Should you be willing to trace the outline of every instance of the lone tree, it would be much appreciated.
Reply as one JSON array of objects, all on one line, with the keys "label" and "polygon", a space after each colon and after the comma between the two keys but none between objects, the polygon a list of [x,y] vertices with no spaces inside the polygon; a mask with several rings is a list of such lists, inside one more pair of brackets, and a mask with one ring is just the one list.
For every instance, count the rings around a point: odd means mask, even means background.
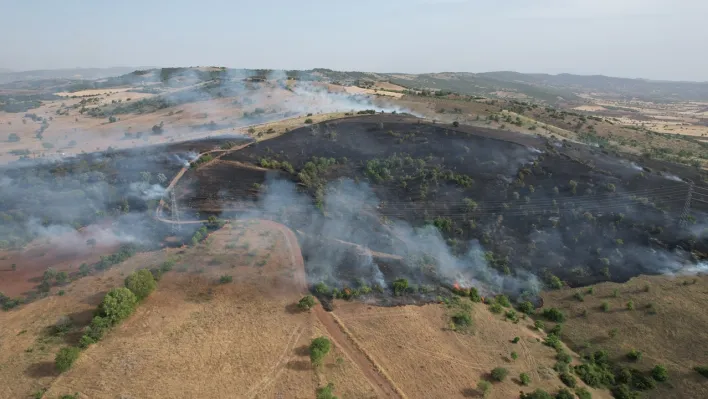
[{"label": "lone tree", "polygon": [[313,296],[311,295],[307,295],[300,299],[300,300],[297,305],[299,309],[304,310],[310,310],[315,304],[315,300]]},{"label": "lone tree", "polygon": [[147,269],[141,269],[130,274],[125,280],[125,285],[135,296],[139,300],[145,299],[156,287],[156,283],[153,274]]},{"label": "lone tree", "polygon": [[321,365],[324,358],[329,352],[331,348],[331,344],[330,340],[326,337],[323,336],[313,339],[309,347],[310,351],[310,357],[312,364],[316,366]]},{"label": "lone tree", "polygon": [[491,377],[496,381],[500,382],[504,380],[507,376],[509,372],[508,370],[502,367],[496,367],[498,368],[494,368],[491,372]]},{"label": "lone tree", "polygon": [[80,353],[80,349],[75,347],[63,347],[57,354],[55,358],[55,366],[58,371],[62,373],[70,369],[75,361],[78,359]]},{"label": "lone tree", "polygon": [[488,381],[484,380],[480,380],[477,385],[477,390],[481,393],[484,398],[487,398],[491,393],[492,388],[492,384]]},{"label": "lone tree", "polygon": [[99,312],[104,317],[112,324],[116,324],[129,316],[135,309],[138,300],[135,294],[130,289],[123,287],[115,288],[108,292],[99,306]]}]

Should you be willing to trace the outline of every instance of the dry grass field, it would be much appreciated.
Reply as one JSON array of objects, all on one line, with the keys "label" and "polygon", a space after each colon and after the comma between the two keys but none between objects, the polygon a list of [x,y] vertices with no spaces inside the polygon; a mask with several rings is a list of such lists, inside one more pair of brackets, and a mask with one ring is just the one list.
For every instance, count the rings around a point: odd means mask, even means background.
[{"label": "dry grass field", "polygon": [[[517,324],[503,320],[502,316],[490,313],[485,305],[475,303],[472,312],[473,326],[469,332],[455,332],[450,329],[450,311],[442,304],[383,308],[360,303],[337,302],[334,313],[362,346],[386,372],[408,398],[452,398],[477,397],[476,385],[482,379],[490,380],[489,373],[496,367],[503,367],[509,370],[509,378],[503,382],[494,384],[490,398],[515,398],[520,391],[529,392],[539,387],[553,393],[564,386],[552,369],[555,360],[555,350],[541,344],[542,334],[534,329],[531,319],[522,320]],[[527,387],[520,386],[519,373],[527,373],[533,382]],[[610,397],[606,393],[591,390],[594,398]],[[520,357],[516,360],[510,359],[511,352],[517,352]],[[521,338],[517,344],[511,342],[517,336]]]},{"label": "dry grass field", "polygon": [[[641,370],[650,369],[655,365],[662,364],[668,368],[670,378],[667,384],[658,384],[657,389],[647,392],[641,397],[654,398],[708,398],[708,380],[692,370],[694,366],[705,365],[708,352],[708,333],[705,328],[708,323],[708,313],[705,308],[708,303],[708,275],[694,277],[640,276],[623,284],[605,283],[594,286],[592,294],[587,294],[587,288],[549,292],[544,295],[545,306],[561,308],[569,317],[563,328],[562,339],[572,348],[581,352],[603,349],[608,350],[611,358],[626,366],[632,364]],[[638,363],[630,363],[625,355],[634,348],[644,354]],[[583,302],[573,297],[576,292],[583,293]],[[602,309],[603,303],[607,303],[608,311]],[[616,329],[614,338],[610,336],[612,329]],[[633,310],[627,308],[631,301]]]}]

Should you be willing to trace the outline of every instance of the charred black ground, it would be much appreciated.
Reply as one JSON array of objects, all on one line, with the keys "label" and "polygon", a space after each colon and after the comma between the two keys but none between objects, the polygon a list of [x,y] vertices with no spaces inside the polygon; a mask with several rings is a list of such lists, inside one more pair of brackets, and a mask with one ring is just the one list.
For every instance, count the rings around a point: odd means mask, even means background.
[{"label": "charred black ground", "polygon": [[[700,180],[700,172],[690,168],[654,161],[650,168],[642,165],[642,159],[623,158],[595,147],[506,132],[428,123],[409,117],[389,114],[344,119],[306,127],[227,155],[221,162],[188,175],[188,191],[181,200],[197,211],[229,214],[254,205],[258,197],[266,196],[273,181],[288,180],[298,184],[299,189],[309,194],[325,220],[351,217],[331,208],[326,199],[333,183],[345,179],[368,184],[375,197],[375,204],[357,209],[352,229],[368,225],[360,234],[347,231],[341,239],[355,242],[377,251],[406,256],[405,240],[397,236],[388,225],[400,219],[415,227],[433,225],[442,233],[452,254],[465,255],[479,242],[483,248],[485,260],[503,275],[515,275],[525,269],[552,283],[555,275],[573,287],[607,280],[622,281],[639,274],[664,272],[660,254],[669,253],[687,261],[705,258],[706,242],[677,224],[689,187],[683,179]],[[289,213],[285,203],[278,212],[269,212],[295,229],[313,227],[312,214],[300,211]],[[702,204],[694,204],[692,217],[703,220]],[[322,249],[322,245],[303,245],[305,256]],[[239,165],[261,166],[264,171]],[[332,238],[339,232],[326,232]],[[421,283],[433,280],[418,278]]]}]

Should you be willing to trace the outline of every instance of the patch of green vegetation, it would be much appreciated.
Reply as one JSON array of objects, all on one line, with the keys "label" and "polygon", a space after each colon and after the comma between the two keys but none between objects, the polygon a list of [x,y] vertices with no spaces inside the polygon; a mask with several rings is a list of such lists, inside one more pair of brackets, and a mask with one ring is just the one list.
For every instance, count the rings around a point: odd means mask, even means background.
[{"label": "patch of green vegetation", "polygon": [[313,339],[309,347],[310,353],[310,357],[312,364],[317,366],[322,364],[324,357],[329,353],[331,346],[330,340],[326,337],[323,336]]},{"label": "patch of green vegetation", "polygon": [[55,358],[55,366],[57,370],[61,373],[69,370],[78,358],[80,354],[80,349],[75,347],[65,347],[60,349]]},{"label": "patch of green vegetation", "polygon": [[501,367],[497,367],[492,370],[490,374],[493,380],[500,382],[501,382],[508,376],[509,372],[506,368]]}]

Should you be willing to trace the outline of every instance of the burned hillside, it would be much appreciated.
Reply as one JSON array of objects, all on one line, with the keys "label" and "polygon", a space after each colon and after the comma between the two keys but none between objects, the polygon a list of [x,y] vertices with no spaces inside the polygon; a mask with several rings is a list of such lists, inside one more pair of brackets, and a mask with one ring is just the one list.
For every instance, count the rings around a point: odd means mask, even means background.
[{"label": "burned hillside", "polygon": [[[351,242],[406,259],[406,272],[396,271],[421,283],[432,281],[422,277],[427,266],[437,270],[434,281],[450,283],[478,278],[491,265],[489,277],[502,289],[535,275],[549,284],[583,285],[606,280],[623,281],[641,273],[677,272],[685,265],[703,260],[706,244],[697,228],[705,219],[700,202],[693,205],[686,228],[678,223],[690,186],[678,176],[700,179],[699,172],[664,164],[665,171],[641,167],[636,159],[624,159],[598,148],[526,135],[425,122],[409,116],[389,114],[350,118],[304,127],[224,156],[221,161],[187,175],[180,201],[196,211],[225,215],[252,213],[275,218],[304,233]],[[323,243],[302,246],[305,257],[334,268],[361,267],[360,261],[352,262],[350,255],[321,256]],[[430,244],[437,237],[444,241],[444,249]],[[345,271],[335,275],[350,275]]]}]

